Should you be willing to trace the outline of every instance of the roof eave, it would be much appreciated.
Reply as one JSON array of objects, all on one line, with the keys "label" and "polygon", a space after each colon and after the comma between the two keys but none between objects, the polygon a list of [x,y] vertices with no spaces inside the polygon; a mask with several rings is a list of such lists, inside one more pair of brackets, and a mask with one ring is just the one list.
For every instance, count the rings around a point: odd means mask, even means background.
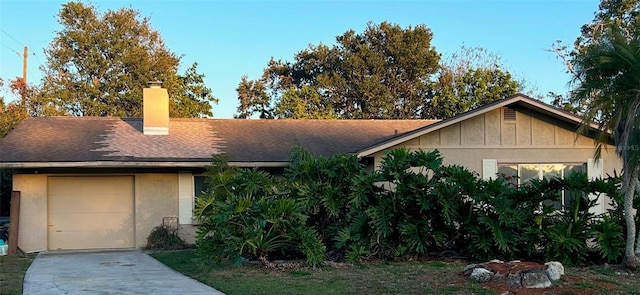
[{"label": "roof eave", "polygon": [[[55,168],[203,168],[211,165],[211,161],[195,162],[197,161],[185,162],[155,162],[133,161],[94,161],[90,162],[6,162],[0,163],[0,168],[11,169]],[[248,168],[269,167],[286,167],[290,164],[287,162],[227,162],[231,166],[244,167]]]}]

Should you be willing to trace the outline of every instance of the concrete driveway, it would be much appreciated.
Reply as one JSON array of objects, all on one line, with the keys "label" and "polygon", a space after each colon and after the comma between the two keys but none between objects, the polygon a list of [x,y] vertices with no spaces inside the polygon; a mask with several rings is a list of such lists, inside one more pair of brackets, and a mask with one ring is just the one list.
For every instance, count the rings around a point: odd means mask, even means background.
[{"label": "concrete driveway", "polygon": [[40,253],[32,263],[25,276],[23,288],[23,294],[120,294],[224,294],[212,288],[177,272],[173,270],[139,250],[130,250],[126,251],[92,252],[58,252]]}]

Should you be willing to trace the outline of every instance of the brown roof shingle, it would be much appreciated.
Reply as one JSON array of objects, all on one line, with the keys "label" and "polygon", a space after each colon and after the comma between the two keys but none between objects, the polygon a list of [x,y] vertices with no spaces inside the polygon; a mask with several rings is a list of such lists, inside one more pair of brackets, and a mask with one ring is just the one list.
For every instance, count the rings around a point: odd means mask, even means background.
[{"label": "brown roof shingle", "polygon": [[231,162],[286,162],[291,148],[296,145],[301,145],[317,156],[326,156],[343,153],[354,153],[358,151],[435,122],[431,120],[252,120],[230,119],[171,119],[169,135],[143,135],[141,118],[87,117],[49,117],[45,118],[28,118],[0,142],[0,166],[4,163],[83,162],[112,161],[165,162],[209,162],[212,155],[226,153]]}]

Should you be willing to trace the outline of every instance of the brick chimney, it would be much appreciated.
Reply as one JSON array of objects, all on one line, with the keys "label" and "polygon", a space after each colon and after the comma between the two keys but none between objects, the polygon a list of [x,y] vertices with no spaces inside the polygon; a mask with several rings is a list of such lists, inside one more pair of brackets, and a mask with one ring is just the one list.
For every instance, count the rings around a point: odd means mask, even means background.
[{"label": "brick chimney", "polygon": [[143,134],[148,135],[169,135],[169,101],[167,89],[162,88],[162,81],[151,81],[147,83],[149,87],[143,89]]}]

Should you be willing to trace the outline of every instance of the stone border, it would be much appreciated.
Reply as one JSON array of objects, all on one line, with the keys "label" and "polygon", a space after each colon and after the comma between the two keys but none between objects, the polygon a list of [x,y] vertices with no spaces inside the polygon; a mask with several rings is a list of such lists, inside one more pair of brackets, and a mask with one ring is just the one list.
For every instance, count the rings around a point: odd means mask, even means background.
[{"label": "stone border", "polygon": [[507,262],[496,260],[491,261],[479,264],[471,264],[466,266],[463,271],[463,275],[475,280],[480,283],[485,283],[491,281],[505,282],[508,287],[513,288],[546,288],[551,287],[553,283],[559,281],[564,272],[564,266],[559,262],[553,261],[542,264],[531,262],[523,262],[518,260]]}]

